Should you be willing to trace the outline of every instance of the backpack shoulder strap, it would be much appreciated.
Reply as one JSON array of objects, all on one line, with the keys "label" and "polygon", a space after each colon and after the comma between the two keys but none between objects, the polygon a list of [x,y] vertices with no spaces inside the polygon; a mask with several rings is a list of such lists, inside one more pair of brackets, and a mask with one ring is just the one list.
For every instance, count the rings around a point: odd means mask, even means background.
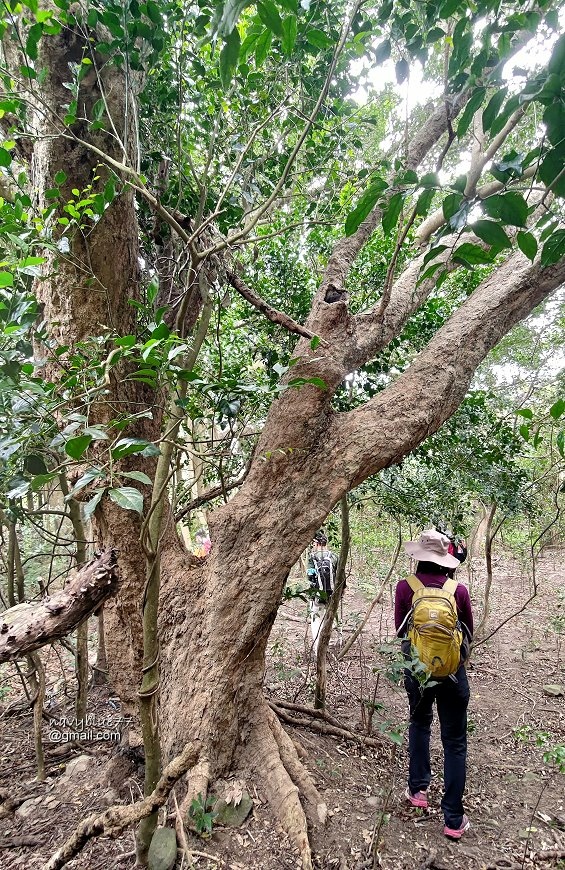
[{"label": "backpack shoulder strap", "polygon": [[458,585],[458,581],[453,578],[448,578],[445,582],[442,588],[447,592],[454,595]]},{"label": "backpack shoulder strap", "polygon": [[424,584],[414,575],[410,575],[406,577],[406,581],[410,587],[413,593],[414,593],[419,589],[424,587]]}]

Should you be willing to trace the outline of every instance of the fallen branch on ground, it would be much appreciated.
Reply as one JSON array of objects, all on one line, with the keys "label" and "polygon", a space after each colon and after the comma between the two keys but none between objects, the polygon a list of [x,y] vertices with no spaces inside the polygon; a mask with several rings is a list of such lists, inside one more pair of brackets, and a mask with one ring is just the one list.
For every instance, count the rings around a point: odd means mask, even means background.
[{"label": "fallen branch on ground", "polygon": [[75,573],[64,589],[36,603],[21,603],[0,614],[0,663],[17,659],[67,634],[99,607],[101,603],[116,592],[118,584],[118,574],[116,550],[108,550],[85,565]]},{"label": "fallen branch on ground", "polygon": [[43,870],[58,870],[78,854],[90,839],[102,836],[115,838],[128,826],[136,823],[153,813],[165,804],[174,785],[197,761],[197,751],[192,744],[188,744],[180,755],[171,761],[164,770],[153,792],[147,797],[131,805],[113,805],[101,814],[93,814],[82,821],[65,843],[61,846],[44,867]]}]

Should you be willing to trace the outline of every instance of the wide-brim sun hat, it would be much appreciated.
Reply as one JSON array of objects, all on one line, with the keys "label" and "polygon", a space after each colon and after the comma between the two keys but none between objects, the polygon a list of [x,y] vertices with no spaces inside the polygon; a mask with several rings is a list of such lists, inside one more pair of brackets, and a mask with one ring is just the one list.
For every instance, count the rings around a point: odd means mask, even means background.
[{"label": "wide-brim sun hat", "polygon": [[419,561],[427,561],[448,568],[456,568],[460,565],[460,561],[454,556],[449,553],[449,538],[436,530],[432,528],[423,531],[417,541],[409,541],[404,544],[405,549],[408,554]]}]

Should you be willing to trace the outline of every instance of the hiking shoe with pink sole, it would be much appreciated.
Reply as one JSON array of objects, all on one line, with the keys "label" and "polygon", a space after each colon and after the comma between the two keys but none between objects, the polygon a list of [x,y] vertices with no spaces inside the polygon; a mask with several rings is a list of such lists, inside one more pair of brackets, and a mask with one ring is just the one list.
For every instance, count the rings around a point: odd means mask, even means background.
[{"label": "hiking shoe with pink sole", "polygon": [[406,798],[412,806],[420,808],[428,808],[428,802],[427,793],[424,791],[419,791],[414,794],[413,795],[410,791],[408,787],[405,792],[405,796]]},{"label": "hiking shoe with pink sole", "polygon": [[444,831],[444,835],[452,839],[460,839],[465,832],[470,828],[470,822],[467,815],[463,815],[461,825],[457,828],[452,828],[445,824]]}]

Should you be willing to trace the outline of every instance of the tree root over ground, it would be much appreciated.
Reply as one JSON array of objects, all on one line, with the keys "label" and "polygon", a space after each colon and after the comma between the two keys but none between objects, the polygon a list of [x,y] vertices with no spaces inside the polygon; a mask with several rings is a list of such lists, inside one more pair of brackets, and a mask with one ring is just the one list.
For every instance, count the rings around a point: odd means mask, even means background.
[{"label": "tree root over ground", "polygon": [[[274,705],[265,706],[254,715],[247,743],[248,760],[260,778],[272,809],[299,853],[303,870],[312,870],[312,857],[308,834],[308,823],[315,827],[326,824],[327,809],[310,774],[303,765],[296,747],[279,722],[278,716],[290,723],[366,744],[380,746],[381,742],[354,733],[330,723],[318,710],[309,719],[293,717]],[[203,762],[192,742],[165,769],[153,793],[130,806],[114,805],[101,814],[94,814],[83,820],[67,840],[44,866],[44,870],[59,870],[79,853],[89,840],[101,836],[117,837],[126,827],[133,825],[154,812],[165,804],[176,782],[190,770],[189,793],[182,802],[178,815],[182,821],[187,822],[188,795],[193,797],[195,792],[206,794],[210,768],[208,762]],[[197,774],[194,783],[192,775],[193,770]]]},{"label": "tree root over ground", "polygon": [[65,843],[61,846],[44,867],[44,870],[59,870],[80,852],[89,840],[102,835],[112,837],[118,836],[124,828],[150,815],[165,804],[174,785],[197,761],[197,751],[192,744],[188,744],[180,755],[167,765],[154,791],[147,797],[129,806],[114,805],[101,814],[93,814],[82,821]]},{"label": "tree root over ground", "polygon": [[335,719],[322,711],[311,709],[298,705],[283,704],[285,708],[295,709],[308,715],[299,717],[291,715],[277,703],[269,701],[269,706],[283,722],[296,727],[302,727],[325,734],[356,742],[363,745],[382,749],[383,743],[382,739],[375,738],[352,731],[337,723]]},{"label": "tree root over ground", "polygon": [[[307,820],[314,826],[321,826],[326,822],[327,809],[317,790],[313,780],[301,762],[293,742],[280,725],[273,711],[266,707],[257,717],[250,736],[249,745],[253,754],[250,760],[262,781],[269,801],[275,813],[300,855],[303,870],[312,870],[312,855],[308,837]],[[300,800],[300,794],[304,800],[304,809]]]}]

